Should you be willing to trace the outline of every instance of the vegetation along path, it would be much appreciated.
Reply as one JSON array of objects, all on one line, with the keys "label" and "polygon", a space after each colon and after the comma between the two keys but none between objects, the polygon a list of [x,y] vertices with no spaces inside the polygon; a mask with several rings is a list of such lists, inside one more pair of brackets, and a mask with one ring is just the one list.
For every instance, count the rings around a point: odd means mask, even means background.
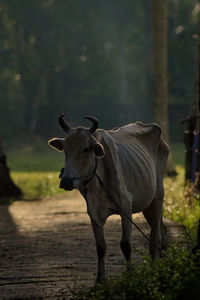
[{"label": "vegetation along path", "polygon": [[[96,276],[96,250],[89,218],[86,211],[85,200],[76,192],[71,192],[54,198],[46,199],[42,201],[26,202],[25,201],[15,202],[10,206],[0,205],[0,299],[33,298],[55,298],[59,297],[70,298],[70,289],[81,285],[92,286]],[[105,228],[105,233],[108,247],[106,259],[106,270],[108,276],[118,275],[125,270],[124,261],[119,246],[121,235],[121,228],[119,216],[113,216],[108,219]],[[132,241],[133,251],[132,260],[137,262],[143,253],[147,253],[148,243],[140,233],[133,227]],[[172,241],[178,238],[184,237],[184,230],[181,226],[167,220],[169,234]],[[145,233],[149,233],[149,227],[140,213],[134,216],[134,221],[143,229]]]}]

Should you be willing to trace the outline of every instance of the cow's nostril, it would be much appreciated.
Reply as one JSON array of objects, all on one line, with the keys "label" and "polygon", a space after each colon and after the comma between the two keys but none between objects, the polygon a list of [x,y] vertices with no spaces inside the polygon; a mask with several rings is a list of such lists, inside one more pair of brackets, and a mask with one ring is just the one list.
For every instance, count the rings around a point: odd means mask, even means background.
[{"label": "cow's nostril", "polygon": [[62,188],[66,190],[72,190],[74,188],[73,183],[73,178],[65,177],[63,177],[60,182],[60,188]]}]

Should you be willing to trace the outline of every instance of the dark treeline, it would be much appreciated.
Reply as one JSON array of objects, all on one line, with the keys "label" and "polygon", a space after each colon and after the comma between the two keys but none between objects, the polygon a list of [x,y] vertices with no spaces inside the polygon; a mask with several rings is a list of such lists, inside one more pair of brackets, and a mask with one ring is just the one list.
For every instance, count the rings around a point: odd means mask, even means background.
[{"label": "dark treeline", "polygon": [[[109,128],[138,120],[146,122],[152,121],[153,83],[152,4],[152,0],[128,0],[124,1],[116,0],[106,1],[80,0],[0,0],[0,99],[1,103],[0,116],[1,131],[4,138],[9,135],[30,134],[46,136],[51,136],[57,130],[56,119],[60,113],[65,112],[68,120],[73,124],[81,122],[81,116],[91,114],[99,118],[101,127]],[[192,102],[194,86],[196,42],[194,36],[197,32],[199,21],[200,6],[196,0],[169,0],[168,36],[169,40],[169,103],[171,139],[181,139],[181,126],[179,122],[187,113]]]}]

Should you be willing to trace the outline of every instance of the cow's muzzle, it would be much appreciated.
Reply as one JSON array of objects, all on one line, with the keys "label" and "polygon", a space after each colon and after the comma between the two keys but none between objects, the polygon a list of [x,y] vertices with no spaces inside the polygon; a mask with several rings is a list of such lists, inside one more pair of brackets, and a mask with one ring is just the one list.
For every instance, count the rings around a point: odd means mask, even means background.
[{"label": "cow's muzzle", "polygon": [[64,175],[64,168],[62,168],[60,172],[59,177],[61,179],[60,184],[60,188],[62,188],[66,190],[73,190],[74,188],[78,188],[80,181],[80,180],[85,179],[84,185],[88,184],[94,177],[96,173],[98,162],[97,158],[95,161],[95,166],[93,172],[91,173],[80,176],[69,177]]},{"label": "cow's muzzle", "polygon": [[61,179],[60,184],[60,188],[70,191],[74,189],[74,188],[78,188],[80,179],[80,177],[71,177],[64,175],[64,168],[62,168],[60,172],[59,177]]},{"label": "cow's muzzle", "polygon": [[64,176],[64,168],[62,168],[60,173],[59,176],[60,180],[61,178],[60,184],[60,188],[67,190],[71,190],[74,189],[74,183],[73,185],[74,178],[69,178],[71,177]]},{"label": "cow's muzzle", "polygon": [[60,188],[70,191],[74,189],[74,183],[73,185],[74,181],[74,178],[66,177],[62,177],[60,183]]}]

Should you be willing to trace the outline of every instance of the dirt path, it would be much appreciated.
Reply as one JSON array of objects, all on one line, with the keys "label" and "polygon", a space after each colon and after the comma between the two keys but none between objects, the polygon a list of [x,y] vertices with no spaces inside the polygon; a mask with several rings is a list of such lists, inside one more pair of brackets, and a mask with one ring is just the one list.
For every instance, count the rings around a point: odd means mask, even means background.
[{"label": "dirt path", "polygon": [[[85,202],[79,194],[75,193],[71,193],[67,199],[63,196],[38,202],[16,202],[9,207],[5,206],[0,206],[0,299],[33,298],[47,298],[56,299],[57,297],[70,298],[70,287],[78,286],[83,284],[87,286],[92,286],[96,276],[96,250],[89,218],[86,212]],[[125,269],[124,262],[119,246],[121,235],[120,218],[117,216],[113,216],[106,221],[105,232],[108,247],[106,259],[106,266],[107,276],[112,276],[120,273]],[[141,251],[147,251],[148,243],[134,227],[133,229],[132,242],[133,248],[133,262],[138,260],[141,255]],[[183,227],[168,221],[168,227],[171,240],[184,235]],[[133,216],[136,223],[148,234],[149,228],[140,213]]]}]

